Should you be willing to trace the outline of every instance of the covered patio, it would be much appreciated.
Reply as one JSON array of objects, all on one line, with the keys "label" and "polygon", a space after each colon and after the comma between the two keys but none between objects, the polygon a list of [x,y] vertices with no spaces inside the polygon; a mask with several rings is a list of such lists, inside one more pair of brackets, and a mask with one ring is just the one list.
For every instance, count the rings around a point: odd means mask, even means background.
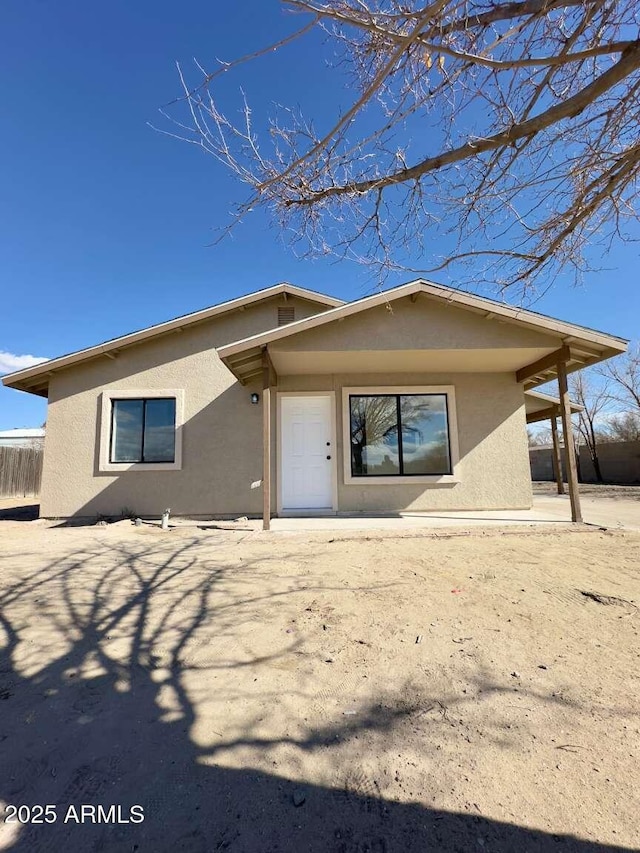
[{"label": "covered patio", "polygon": [[[558,418],[563,418],[562,399],[536,391],[526,391],[525,396],[525,408],[527,425],[549,420],[552,438],[552,460],[558,495],[565,495],[562,460],[562,456],[558,432]],[[569,448],[565,441],[567,470],[570,492],[573,485],[577,491],[577,464],[574,441],[572,437]],[[577,414],[582,411],[583,407],[572,401],[568,401],[571,415]],[[572,457],[575,483],[572,478],[570,456]],[[580,501],[578,493],[578,508],[580,511]],[[563,435],[566,435],[563,419]]]},{"label": "covered patio", "polygon": [[[272,481],[278,470],[274,457],[274,408],[274,398],[282,393],[325,393],[334,396],[351,383],[375,388],[379,376],[395,376],[398,384],[410,386],[435,376],[462,382],[469,374],[511,377],[523,389],[527,424],[550,419],[558,457],[557,418],[561,418],[567,453],[568,485],[572,522],[582,522],[571,416],[581,409],[569,400],[567,374],[622,352],[626,344],[607,335],[466,294],[457,293],[420,281],[360,300],[220,348],[217,353],[242,385],[261,385],[263,453],[263,527],[270,530],[272,515]],[[335,433],[336,445],[325,458],[347,453],[344,429],[345,410],[337,415],[343,427]],[[532,390],[556,378],[560,395],[556,398]],[[514,523],[531,521],[530,510],[515,510]],[[343,508],[335,502],[330,515],[342,515]],[[381,319],[380,308],[393,318],[393,324]],[[342,484],[350,484],[345,461]],[[458,513],[436,513],[446,521]],[[564,486],[558,476],[558,491],[562,495]],[[452,320],[451,308],[462,308]],[[491,520],[483,510],[483,521]],[[490,397],[483,405],[492,406]],[[395,517],[405,517],[400,510]]]}]

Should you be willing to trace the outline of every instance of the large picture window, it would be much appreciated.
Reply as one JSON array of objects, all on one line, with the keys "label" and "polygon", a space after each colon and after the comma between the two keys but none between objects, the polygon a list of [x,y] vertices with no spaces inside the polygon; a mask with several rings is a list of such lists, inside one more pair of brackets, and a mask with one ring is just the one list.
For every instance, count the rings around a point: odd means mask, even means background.
[{"label": "large picture window", "polygon": [[110,463],[175,463],[176,398],[162,397],[164,398],[138,398],[112,399],[111,418]]},{"label": "large picture window", "polygon": [[447,394],[438,393],[390,394],[349,394],[351,477],[400,477],[452,475],[452,467]]}]

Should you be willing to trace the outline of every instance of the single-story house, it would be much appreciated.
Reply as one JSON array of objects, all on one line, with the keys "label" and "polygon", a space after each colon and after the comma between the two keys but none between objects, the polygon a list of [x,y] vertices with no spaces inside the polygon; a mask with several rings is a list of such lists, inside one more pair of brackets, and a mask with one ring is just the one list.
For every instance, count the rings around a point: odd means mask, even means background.
[{"label": "single-story house", "polygon": [[44,444],[45,428],[13,428],[15,429],[3,430],[0,431],[0,447],[40,448]]},{"label": "single-story house", "polygon": [[[47,517],[118,515],[123,511],[156,516],[169,506],[174,514],[223,517],[263,515],[266,527],[272,514],[361,513],[529,508],[532,500],[526,429],[527,413],[560,415],[570,431],[570,403],[566,388],[568,373],[625,351],[626,340],[423,280],[416,281],[349,302],[284,283],[4,376],[6,386],[49,397],[40,515]],[[561,395],[550,403],[528,392],[557,376]],[[573,518],[579,518],[577,488],[572,491]]]}]

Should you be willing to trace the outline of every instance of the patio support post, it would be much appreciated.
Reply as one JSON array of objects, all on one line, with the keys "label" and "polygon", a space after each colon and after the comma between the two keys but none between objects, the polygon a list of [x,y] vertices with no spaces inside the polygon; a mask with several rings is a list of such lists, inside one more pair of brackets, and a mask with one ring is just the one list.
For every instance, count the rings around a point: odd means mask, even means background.
[{"label": "patio support post", "polygon": [[552,438],[553,448],[553,464],[557,485],[557,493],[561,495],[564,494],[564,487],[562,467],[562,460],[558,437],[557,422],[557,418],[555,415],[550,418]]},{"label": "patio support post", "polygon": [[262,479],[263,497],[263,530],[270,531],[271,509],[271,388],[275,381],[275,372],[267,348],[263,346],[262,353],[263,383],[262,403],[263,417],[263,475]]},{"label": "patio support post", "polygon": [[562,421],[566,459],[567,474],[571,507],[572,522],[582,522],[582,517],[578,485],[577,468],[569,394],[568,389],[566,365],[565,361],[558,361],[557,371]]}]

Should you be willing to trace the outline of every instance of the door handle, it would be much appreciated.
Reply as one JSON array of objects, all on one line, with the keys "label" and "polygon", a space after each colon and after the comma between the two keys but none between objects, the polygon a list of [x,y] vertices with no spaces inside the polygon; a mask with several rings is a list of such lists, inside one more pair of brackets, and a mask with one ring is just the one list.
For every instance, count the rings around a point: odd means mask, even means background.
[{"label": "door handle", "polygon": [[331,458],[331,456],[329,455],[326,456],[327,460],[330,460]]}]

